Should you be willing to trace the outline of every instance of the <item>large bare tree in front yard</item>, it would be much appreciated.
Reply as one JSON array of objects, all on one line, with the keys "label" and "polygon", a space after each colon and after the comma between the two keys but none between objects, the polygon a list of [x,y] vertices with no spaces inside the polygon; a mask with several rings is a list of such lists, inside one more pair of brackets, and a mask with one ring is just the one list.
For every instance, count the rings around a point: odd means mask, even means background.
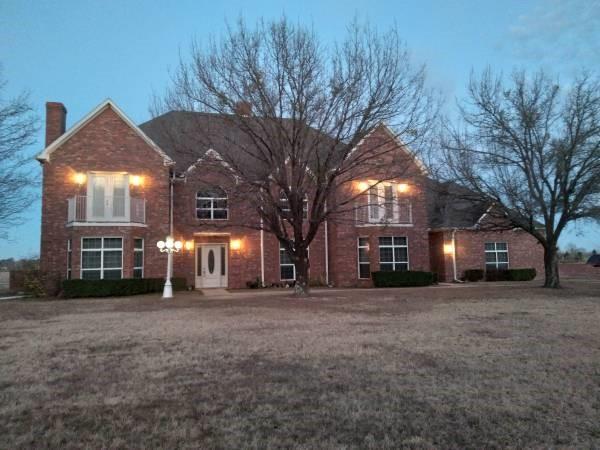
[{"label": "large bare tree in front yard", "polygon": [[563,86],[544,72],[529,74],[522,71],[514,72],[509,82],[488,69],[478,78],[472,76],[468,88],[468,99],[460,105],[461,125],[447,128],[443,144],[447,175],[473,190],[481,198],[492,201],[496,206],[495,211],[512,226],[523,229],[535,237],[544,248],[545,280],[544,287],[560,288],[558,265],[558,241],[567,224],[575,221],[600,219],[600,80],[584,72],[572,82]]},{"label": "large bare tree in front yard", "polygon": [[22,214],[31,204],[34,197],[31,188],[35,181],[26,166],[31,162],[31,157],[25,153],[26,148],[35,142],[35,135],[37,131],[36,120],[34,116],[26,94],[22,94],[13,98],[5,98],[6,81],[2,79],[0,72],[0,237],[4,237],[9,229],[22,221]]},{"label": "large bare tree in front yard", "polygon": [[[398,138],[407,144],[417,145],[428,132],[437,109],[435,97],[425,86],[425,67],[415,67],[395,28],[381,35],[369,27],[354,23],[349,27],[347,39],[336,45],[326,46],[309,27],[292,24],[284,18],[250,28],[240,21],[218,41],[212,40],[207,45],[193,44],[190,56],[182,60],[167,95],[159,101],[154,114],[172,110],[213,113],[238,131],[234,135],[221,136],[214,120],[212,131],[199,127],[185,130],[186,136],[210,137],[216,134],[220,144],[191,145],[191,151],[212,148],[218,151],[235,177],[239,192],[261,218],[260,227],[275,235],[296,266],[296,284],[298,292],[308,292],[309,246],[323,222],[354,206],[353,197],[365,193],[354,191],[352,195],[340,195],[353,180],[362,179],[370,173],[379,173],[379,182],[396,177],[407,169],[408,161],[389,164],[390,142]],[[390,124],[395,134],[360,152],[352,149],[383,122]]]}]

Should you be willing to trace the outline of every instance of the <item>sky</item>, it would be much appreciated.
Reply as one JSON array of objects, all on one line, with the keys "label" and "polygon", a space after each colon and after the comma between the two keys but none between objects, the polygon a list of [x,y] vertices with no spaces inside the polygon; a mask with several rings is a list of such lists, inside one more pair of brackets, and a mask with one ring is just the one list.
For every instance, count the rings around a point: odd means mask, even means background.
[{"label": "sky", "polygon": [[[180,54],[185,55],[192,39],[204,40],[210,36],[221,34],[227,23],[242,17],[251,24],[261,18],[270,19],[286,15],[293,20],[313,27],[326,44],[343,38],[348,24],[355,18],[367,20],[382,31],[396,23],[415,60],[427,64],[429,84],[442,92],[447,101],[446,108],[453,110],[456,99],[463,98],[471,71],[477,73],[487,66],[509,73],[514,68],[536,69],[542,67],[567,80],[583,67],[600,70],[600,0],[517,0],[487,1],[451,0],[429,1],[372,0],[238,1],[218,1],[38,0],[1,0],[0,5],[0,59],[9,97],[26,90],[41,122],[38,144],[27,150],[33,155],[42,150],[44,138],[43,124],[46,100],[63,102],[68,110],[67,127],[71,126],[106,98],[112,98],[127,115],[138,124],[150,119],[149,106],[153,93],[162,93],[169,84],[170,75],[177,65]],[[0,240],[0,258],[36,256],[39,252],[41,203],[37,200],[26,212],[27,221],[11,231],[8,240]],[[561,239],[561,246],[572,244],[589,249],[600,249],[600,225],[583,223],[570,227]],[[41,176],[39,165],[32,161],[32,169]]]}]

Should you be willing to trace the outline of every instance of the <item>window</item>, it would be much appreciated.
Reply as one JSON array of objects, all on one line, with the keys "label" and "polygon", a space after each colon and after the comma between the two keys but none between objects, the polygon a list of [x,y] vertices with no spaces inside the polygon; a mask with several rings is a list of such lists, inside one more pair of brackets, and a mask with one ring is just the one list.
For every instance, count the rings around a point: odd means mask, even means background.
[{"label": "window", "polygon": [[368,238],[362,237],[358,237],[358,277],[361,279],[366,279],[370,278],[370,270],[369,247],[369,242]]},{"label": "window", "polygon": [[280,280],[296,280],[296,273],[295,266],[286,250],[280,245]]},{"label": "window", "polygon": [[68,238],[67,243],[67,279],[71,280],[72,276],[72,240]]},{"label": "window", "polygon": [[379,237],[380,267],[380,271],[407,271],[409,267],[408,256],[408,245],[406,237]]},{"label": "window", "polygon": [[196,210],[197,218],[207,220],[224,220],[228,219],[228,200],[226,192],[222,189],[218,187],[213,187],[211,188],[202,190],[197,192],[196,205]]},{"label": "window", "polygon": [[390,184],[379,184],[369,189],[367,197],[368,207],[368,218],[370,223],[391,223],[408,224],[412,223],[412,206],[410,200],[404,198],[400,198],[399,189],[402,185]]},{"label": "window", "polygon": [[134,241],[134,253],[133,274],[133,278],[143,278],[144,258],[144,239],[140,238],[136,238]]},{"label": "window", "polygon": [[[283,213],[288,214],[291,212],[289,204],[289,201],[285,193],[282,191],[280,195],[279,205]],[[305,197],[303,201],[303,219],[307,219],[308,215],[308,200],[306,196]]]},{"label": "window", "polygon": [[122,279],[122,238],[106,237],[98,238],[82,238],[81,259],[81,279]]},{"label": "window", "polygon": [[503,242],[491,242],[489,243],[485,243],[485,252],[486,270],[505,270],[509,268],[508,252],[507,243]]}]

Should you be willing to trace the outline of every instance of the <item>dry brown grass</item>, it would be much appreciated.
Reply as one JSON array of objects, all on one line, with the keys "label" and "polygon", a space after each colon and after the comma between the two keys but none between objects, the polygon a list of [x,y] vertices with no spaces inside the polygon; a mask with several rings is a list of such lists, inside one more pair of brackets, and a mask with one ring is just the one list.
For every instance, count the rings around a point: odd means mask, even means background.
[{"label": "dry brown grass", "polygon": [[600,284],[581,283],[553,293],[528,284],[505,287],[495,285],[366,291],[326,291],[304,301],[278,295],[213,300],[186,293],[167,304],[156,297],[48,302],[0,302],[0,448],[31,447],[73,447],[334,448],[447,448],[600,447]]}]

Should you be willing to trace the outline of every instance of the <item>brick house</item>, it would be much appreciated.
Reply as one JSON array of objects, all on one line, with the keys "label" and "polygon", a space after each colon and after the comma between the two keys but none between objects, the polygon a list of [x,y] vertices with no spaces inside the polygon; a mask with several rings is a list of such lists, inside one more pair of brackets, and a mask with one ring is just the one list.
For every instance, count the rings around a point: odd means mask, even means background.
[{"label": "brick house", "polygon": [[[111,100],[106,100],[69,129],[65,129],[67,110],[61,103],[46,103],[46,147],[37,157],[43,169],[42,216],[40,266],[48,276],[50,290],[58,290],[58,281],[69,278],[105,279],[114,278],[163,277],[166,271],[166,258],[155,245],[169,234],[185,242],[184,250],[174,256],[174,276],[186,278],[189,285],[196,288],[220,287],[245,288],[248,281],[261,280],[266,285],[292,283],[296,271],[275,237],[259,229],[257,215],[249,210],[243,198],[229,198],[227,187],[233,177],[207,169],[209,160],[218,161],[226,144],[218,141],[207,147],[195,146],[192,151],[184,152],[171,146],[163,131],[174,121],[180,121],[185,113],[170,112],[137,127]],[[488,231],[481,227],[486,209],[460,208],[460,202],[434,188],[421,163],[410,156],[412,163],[405,177],[376,186],[363,196],[364,207],[347,214],[346,220],[324,223],[310,247],[310,280],[315,283],[339,286],[371,286],[370,272],[380,270],[433,270],[446,282],[461,277],[464,270],[473,268],[542,267],[542,249],[530,236],[521,231]],[[360,143],[358,150],[382,138],[389,130],[383,125]],[[392,141],[399,155],[408,155],[401,143]],[[221,126],[217,132],[225,136],[237,130]],[[216,115],[205,114],[203,120],[218,122]],[[374,174],[357,184],[372,182],[378,176]],[[371,195],[376,188],[381,196]]]}]

